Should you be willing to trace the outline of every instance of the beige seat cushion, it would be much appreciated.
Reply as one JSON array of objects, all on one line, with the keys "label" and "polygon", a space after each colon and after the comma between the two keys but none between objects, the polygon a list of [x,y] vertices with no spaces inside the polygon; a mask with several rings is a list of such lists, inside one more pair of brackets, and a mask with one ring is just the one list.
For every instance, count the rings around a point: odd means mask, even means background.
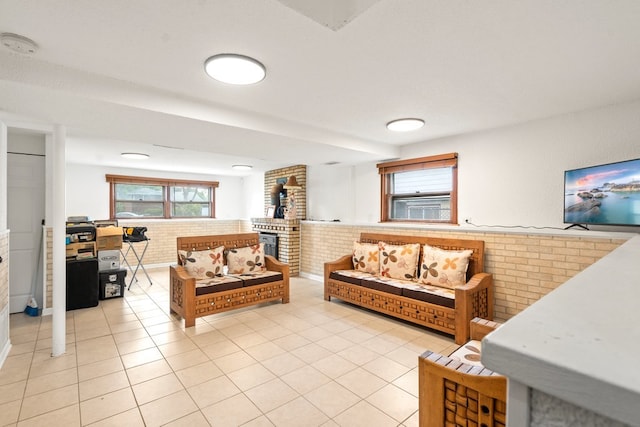
[{"label": "beige seat cushion", "polygon": [[269,271],[263,271],[259,272],[251,273],[236,274],[232,276],[242,280],[245,287],[250,286],[262,284],[275,282],[283,279],[283,275],[281,272]]},{"label": "beige seat cushion", "polygon": [[481,341],[471,340],[459,348],[449,356],[452,359],[457,360],[463,363],[475,366],[483,366],[481,362]]},{"label": "beige seat cushion", "polygon": [[241,279],[231,276],[217,276],[212,278],[196,281],[196,295],[201,295],[242,288],[244,283]]}]

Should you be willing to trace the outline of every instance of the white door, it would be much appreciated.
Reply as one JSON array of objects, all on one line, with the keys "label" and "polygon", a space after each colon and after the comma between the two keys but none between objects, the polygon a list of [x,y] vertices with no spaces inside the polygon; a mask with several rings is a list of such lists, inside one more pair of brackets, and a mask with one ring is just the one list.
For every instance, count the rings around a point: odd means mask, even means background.
[{"label": "white door", "polygon": [[34,293],[37,298],[39,306],[42,307],[42,273],[39,261],[42,227],[42,223],[45,213],[45,157],[40,155],[20,154],[9,153],[7,161],[7,220],[10,233],[9,271],[10,295],[10,313],[23,312],[32,294],[32,284],[37,284]]}]

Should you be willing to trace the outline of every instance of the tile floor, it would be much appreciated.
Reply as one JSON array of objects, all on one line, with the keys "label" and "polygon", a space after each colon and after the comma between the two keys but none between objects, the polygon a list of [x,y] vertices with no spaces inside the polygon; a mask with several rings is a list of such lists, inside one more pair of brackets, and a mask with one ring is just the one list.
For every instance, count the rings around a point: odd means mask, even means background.
[{"label": "tile floor", "polygon": [[51,358],[51,316],[38,317],[16,314],[10,316],[12,349],[0,372],[0,425],[23,426],[287,426],[418,426],[417,356],[426,349],[447,353],[456,348],[451,338],[337,301],[324,302],[322,283],[304,278],[291,278],[291,304],[270,303],[198,319],[196,327],[185,329],[182,321],[168,314],[168,271],[168,267],[149,270],[153,286],[143,276],[124,297],[101,301],[98,307],[67,311],[66,354]]}]

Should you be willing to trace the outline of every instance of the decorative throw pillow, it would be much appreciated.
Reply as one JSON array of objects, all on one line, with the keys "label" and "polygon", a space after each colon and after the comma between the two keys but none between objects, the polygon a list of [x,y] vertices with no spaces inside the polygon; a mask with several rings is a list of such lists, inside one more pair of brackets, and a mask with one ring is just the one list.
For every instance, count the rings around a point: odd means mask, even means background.
[{"label": "decorative throw pillow", "polygon": [[469,263],[469,259],[472,254],[472,250],[452,251],[445,250],[425,244],[423,248],[423,255],[419,280],[420,283],[453,289],[459,286],[466,284],[466,273]]},{"label": "decorative throw pillow", "polygon": [[234,248],[229,250],[227,256],[227,263],[229,271],[229,274],[234,274],[253,273],[266,271],[264,256],[264,243],[260,243],[255,245],[241,248]]},{"label": "decorative throw pillow", "polygon": [[420,248],[420,244],[391,245],[384,242],[379,242],[380,254],[380,275],[396,279],[412,280],[416,278],[417,274],[418,260]]},{"label": "decorative throw pillow", "polygon": [[380,270],[379,248],[378,244],[354,242],[353,251],[353,261],[354,269],[360,271],[373,274],[378,274]]},{"label": "decorative throw pillow", "polygon": [[211,249],[200,251],[189,251],[179,250],[178,253],[182,264],[190,275],[198,279],[212,278],[214,277],[223,275],[223,267],[224,263],[223,259],[224,247],[220,246],[211,250]]}]

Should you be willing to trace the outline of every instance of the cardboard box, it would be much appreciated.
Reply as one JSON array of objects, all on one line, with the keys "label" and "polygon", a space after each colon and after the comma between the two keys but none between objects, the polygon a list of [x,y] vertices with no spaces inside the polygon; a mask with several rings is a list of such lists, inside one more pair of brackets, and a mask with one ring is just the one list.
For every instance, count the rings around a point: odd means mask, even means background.
[{"label": "cardboard box", "polygon": [[86,258],[95,257],[96,253],[96,242],[80,242],[78,243],[73,243],[66,245],[66,258]]},{"label": "cardboard box", "polygon": [[122,242],[123,232],[122,227],[108,226],[104,227],[96,227],[96,244],[98,251],[105,250],[111,250],[118,249],[122,248]]},{"label": "cardboard box", "polygon": [[117,249],[113,250],[98,250],[98,268],[100,272],[110,270],[118,270],[120,267],[120,251]]}]

